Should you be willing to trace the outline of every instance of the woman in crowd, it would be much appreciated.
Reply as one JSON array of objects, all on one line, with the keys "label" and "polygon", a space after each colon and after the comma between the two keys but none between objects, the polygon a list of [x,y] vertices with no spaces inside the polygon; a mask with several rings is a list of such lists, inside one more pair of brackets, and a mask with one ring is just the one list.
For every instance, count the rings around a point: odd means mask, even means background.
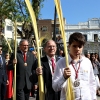
[{"label": "woman in crowd", "polygon": [[100,96],[100,91],[99,90],[100,86],[99,77],[98,79],[99,71],[98,69],[100,68],[100,64],[99,61],[97,61],[95,53],[91,53],[90,58],[92,64],[95,77],[96,81],[97,89],[97,95]]},{"label": "woman in crowd", "polygon": [[[13,82],[13,70],[7,70],[8,79],[9,83],[7,86],[6,96],[6,100],[12,100],[13,90],[12,86]],[[6,66],[8,66],[8,63],[10,59],[10,54],[8,53],[5,54]]]},{"label": "woman in crowd", "polygon": [[87,53],[85,56],[90,59],[90,53]]}]

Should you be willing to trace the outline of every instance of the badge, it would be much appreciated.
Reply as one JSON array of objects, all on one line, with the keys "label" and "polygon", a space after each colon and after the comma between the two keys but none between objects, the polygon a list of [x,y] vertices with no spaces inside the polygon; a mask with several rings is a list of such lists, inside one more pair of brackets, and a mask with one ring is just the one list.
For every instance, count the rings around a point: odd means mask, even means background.
[{"label": "badge", "polygon": [[24,66],[27,66],[27,63],[24,63]]},{"label": "badge", "polygon": [[74,83],[74,87],[78,87],[80,84],[79,80],[75,80]]}]

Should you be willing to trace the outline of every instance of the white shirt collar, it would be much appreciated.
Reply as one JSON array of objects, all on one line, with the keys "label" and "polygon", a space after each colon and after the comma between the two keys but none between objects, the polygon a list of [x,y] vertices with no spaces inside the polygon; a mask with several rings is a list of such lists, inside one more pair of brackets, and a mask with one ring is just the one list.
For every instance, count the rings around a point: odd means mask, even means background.
[{"label": "white shirt collar", "polygon": [[[74,62],[72,63],[77,63],[71,58],[70,54],[68,54],[69,62],[69,63]],[[76,62],[78,63],[82,61],[84,56],[82,55],[81,55],[79,60]]]},{"label": "white shirt collar", "polygon": [[[47,55],[48,60],[51,60],[51,58]],[[55,59],[55,55],[54,57],[51,57]]]}]

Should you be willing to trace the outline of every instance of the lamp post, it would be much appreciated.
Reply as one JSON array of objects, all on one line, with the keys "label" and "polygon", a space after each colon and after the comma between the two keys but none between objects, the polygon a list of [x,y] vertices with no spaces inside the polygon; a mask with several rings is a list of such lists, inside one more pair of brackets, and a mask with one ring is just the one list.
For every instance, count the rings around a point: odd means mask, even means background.
[{"label": "lamp post", "polygon": [[54,27],[53,38],[52,38],[56,43],[56,19],[57,15],[56,6],[55,6],[54,19]]}]

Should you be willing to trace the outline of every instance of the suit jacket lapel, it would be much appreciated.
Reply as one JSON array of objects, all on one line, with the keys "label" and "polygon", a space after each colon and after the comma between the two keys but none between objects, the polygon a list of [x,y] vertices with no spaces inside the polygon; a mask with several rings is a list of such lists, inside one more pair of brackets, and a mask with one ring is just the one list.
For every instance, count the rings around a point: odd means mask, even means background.
[{"label": "suit jacket lapel", "polygon": [[18,51],[17,55],[19,55],[23,61],[24,63],[24,60],[23,55],[21,51]]},{"label": "suit jacket lapel", "polygon": [[46,55],[43,59],[42,63],[44,64],[45,69],[49,71],[50,72],[51,72],[49,64],[47,57]]},{"label": "suit jacket lapel", "polygon": [[30,59],[29,58],[30,54],[29,56],[29,52],[27,52],[27,56],[26,61],[28,63]]}]

